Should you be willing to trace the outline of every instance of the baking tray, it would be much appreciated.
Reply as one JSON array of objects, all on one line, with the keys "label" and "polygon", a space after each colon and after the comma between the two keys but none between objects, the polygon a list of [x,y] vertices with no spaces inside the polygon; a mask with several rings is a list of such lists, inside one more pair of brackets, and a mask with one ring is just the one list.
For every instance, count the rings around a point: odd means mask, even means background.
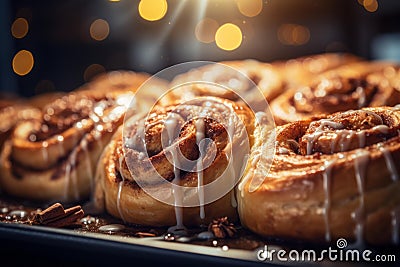
[{"label": "baking tray", "polygon": [[[323,246],[269,239],[264,239],[239,226],[236,238],[204,241],[196,239],[185,241],[177,239],[173,241],[165,241],[165,228],[153,228],[130,225],[125,225],[123,232],[101,232],[99,226],[113,224],[123,224],[123,222],[106,214],[100,214],[93,216],[87,214],[85,218],[96,218],[100,221],[88,225],[82,222],[69,228],[60,228],[32,225],[26,220],[32,216],[40,205],[9,197],[0,194],[0,207],[5,207],[0,210],[0,266],[41,266],[45,265],[56,266],[86,265],[91,266],[115,266],[130,263],[136,263],[132,266],[208,266],[296,266],[300,265],[305,266],[363,266],[365,262],[328,261],[312,262],[299,261],[295,262],[283,262],[276,259],[263,261],[257,260],[257,252],[267,244],[269,249],[301,250],[306,249],[322,250]],[[381,248],[374,253],[387,254],[396,254],[397,261],[384,265],[400,266],[400,259],[399,246],[395,247]],[[25,219],[6,219],[5,215],[22,211],[26,211]],[[135,237],[137,232],[154,233],[155,237]],[[188,237],[194,236],[203,229],[190,229]],[[368,266],[380,265],[369,261]]]},{"label": "baking tray", "polygon": [[[138,238],[115,236],[86,232],[77,232],[73,230],[52,228],[11,223],[0,223],[1,254],[5,255],[10,252],[14,254],[17,250],[21,254],[18,258],[10,257],[8,263],[29,263],[29,265],[41,265],[45,263],[53,263],[67,266],[72,263],[89,263],[104,265],[127,263],[141,263],[135,266],[166,264],[167,263],[176,266],[187,266],[188,264],[196,266],[266,266],[256,261],[256,252],[234,249],[226,251],[219,247],[212,247],[163,241],[161,237],[149,238]],[[277,266],[271,262],[268,266]]]},{"label": "baking tray", "polygon": [[[318,262],[258,262],[256,251],[250,251],[238,249],[230,249],[225,251],[220,247],[212,247],[164,241],[162,237],[146,238],[139,238],[116,236],[87,232],[79,232],[67,229],[61,229],[12,223],[0,223],[0,253],[2,260],[0,266],[15,266],[19,265],[28,266],[42,266],[46,265],[59,266],[70,266],[74,264],[90,266],[116,266],[128,263],[131,266],[240,266],[320,266],[364,266],[365,263],[355,262],[332,262],[328,261]],[[370,262],[366,266],[382,266],[382,264]],[[384,264],[384,266],[399,266],[398,262]],[[396,250],[398,258],[398,247]]]}]

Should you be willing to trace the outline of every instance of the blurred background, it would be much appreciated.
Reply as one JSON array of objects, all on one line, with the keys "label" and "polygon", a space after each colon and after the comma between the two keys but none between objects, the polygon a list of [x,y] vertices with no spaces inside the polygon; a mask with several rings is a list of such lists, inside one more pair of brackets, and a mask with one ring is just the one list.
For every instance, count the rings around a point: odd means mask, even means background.
[{"label": "blurred background", "polygon": [[196,60],[220,61],[252,58],[262,61],[272,61],[325,52],[349,52],[370,59],[387,59],[400,61],[400,1],[395,0],[213,0],[76,0],[54,1],[2,0],[0,4],[0,34],[1,38],[0,69],[0,92],[28,96],[59,90],[70,91],[90,80],[98,73],[120,69],[148,72],[152,74],[174,64]]}]

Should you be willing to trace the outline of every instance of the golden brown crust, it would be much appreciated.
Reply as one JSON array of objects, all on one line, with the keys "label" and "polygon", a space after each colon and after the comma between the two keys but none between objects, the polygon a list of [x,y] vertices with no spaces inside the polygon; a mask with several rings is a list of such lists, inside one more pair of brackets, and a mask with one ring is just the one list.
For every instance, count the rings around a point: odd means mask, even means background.
[{"label": "golden brown crust", "polygon": [[[242,190],[238,192],[239,214],[243,225],[260,235],[317,242],[334,241],[339,238],[374,244],[391,244],[398,240],[399,226],[400,184],[398,179],[400,156],[400,108],[382,107],[334,114],[316,119],[296,122],[277,127],[277,138],[276,155],[268,175],[260,187],[250,193],[249,179],[241,181]],[[247,176],[253,170],[251,166],[246,170]],[[352,142],[358,143],[357,148]]]},{"label": "golden brown crust", "polygon": [[400,102],[400,86],[397,81],[400,76],[400,70],[399,66],[385,62],[359,62],[348,64],[321,74],[317,76],[306,85],[295,87],[286,91],[274,100],[271,104],[271,109],[274,115],[276,123],[279,125],[286,123],[309,118],[321,114],[330,114],[339,111],[343,111],[365,107],[374,107],[386,105],[392,106]]},{"label": "golden brown crust", "polygon": [[58,201],[71,202],[80,200],[89,197],[93,184],[94,168],[102,150],[118,127],[123,121],[123,117],[133,95],[143,78],[139,75],[133,75],[141,81],[132,85],[123,80],[117,84],[125,84],[125,86],[108,87],[108,85],[100,82],[89,86],[84,90],[78,90],[56,99],[44,107],[39,117],[31,120],[25,120],[18,124],[2,150],[0,167],[1,171],[0,181],[2,189],[9,194],[24,198],[42,201]]}]

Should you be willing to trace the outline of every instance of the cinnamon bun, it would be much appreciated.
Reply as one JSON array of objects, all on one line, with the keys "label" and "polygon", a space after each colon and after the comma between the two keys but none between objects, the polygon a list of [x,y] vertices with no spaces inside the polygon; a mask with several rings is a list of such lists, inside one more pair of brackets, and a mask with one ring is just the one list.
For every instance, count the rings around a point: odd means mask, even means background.
[{"label": "cinnamon bun", "polygon": [[[360,110],[341,112],[330,115],[324,115],[317,118],[300,121],[277,127],[276,152],[269,174],[263,177],[259,174],[257,162],[249,164],[243,178],[239,184],[238,207],[241,223],[246,227],[258,234],[265,236],[302,240],[314,242],[330,242],[340,238],[352,240],[357,244],[367,243],[372,244],[399,244],[400,216],[400,185],[399,181],[400,161],[400,107],[389,107],[365,108]],[[263,180],[260,186],[251,188],[251,179],[258,176]],[[249,162],[255,157],[252,151]]]},{"label": "cinnamon bun", "polygon": [[[232,220],[237,220],[236,202],[233,192],[233,187],[240,177],[241,170],[244,161],[246,146],[251,147],[253,133],[257,120],[253,113],[246,105],[214,97],[199,97],[182,104],[174,103],[167,106],[156,105],[148,115],[125,122],[124,129],[120,128],[104,151],[99,166],[99,185],[104,193],[104,199],[98,198],[98,201],[104,201],[105,208],[110,214],[127,222],[143,225],[160,226],[171,226],[176,225],[174,229],[208,223],[215,217],[227,216]],[[233,151],[239,154],[233,154],[228,151]]]},{"label": "cinnamon bun", "polygon": [[277,124],[281,124],[309,118],[319,114],[330,114],[334,112],[357,109],[364,107],[390,106],[400,103],[400,86],[398,82],[400,75],[400,67],[393,64],[381,62],[361,62],[345,65],[340,67],[326,72],[316,77],[311,81],[309,85],[290,89],[285,92],[274,100],[271,104],[271,108]]},{"label": "cinnamon bun", "polygon": [[326,71],[340,67],[340,66],[356,62],[362,60],[357,57],[350,54],[332,53],[325,53],[323,54],[311,55],[288,60],[281,62],[273,62],[272,64],[281,74],[283,80],[285,81],[286,87],[290,88],[302,85],[306,85],[317,75]]},{"label": "cinnamon bun", "polygon": [[[2,150],[0,168],[1,172],[0,183],[3,190],[9,194],[23,198],[41,201],[54,201],[73,202],[87,198],[92,190],[93,184],[94,169],[101,152],[117,128],[122,124],[124,115],[136,88],[131,86],[127,87],[111,86],[97,90],[92,84],[90,89],[79,90],[68,94],[52,102],[44,107],[40,117],[32,120],[25,120],[18,124],[12,133],[10,139],[6,141]],[[142,75],[137,77],[143,80]]]},{"label": "cinnamon bun", "polygon": [[[214,96],[236,101],[244,99],[248,102],[259,101],[258,94],[254,94],[254,90],[260,89],[266,100],[270,101],[280,94],[284,87],[284,83],[278,71],[270,64],[261,62],[254,60],[245,60],[241,61],[227,61],[218,63],[210,64],[193,69],[174,78],[170,87],[175,87],[185,83],[189,83],[190,90],[179,90],[171,92],[172,100],[184,100],[192,99],[197,96]],[[214,83],[222,86],[221,88],[216,87],[210,90],[209,83]],[[226,87],[232,90],[224,90],[222,87]],[[200,81],[203,83],[194,83]]]}]

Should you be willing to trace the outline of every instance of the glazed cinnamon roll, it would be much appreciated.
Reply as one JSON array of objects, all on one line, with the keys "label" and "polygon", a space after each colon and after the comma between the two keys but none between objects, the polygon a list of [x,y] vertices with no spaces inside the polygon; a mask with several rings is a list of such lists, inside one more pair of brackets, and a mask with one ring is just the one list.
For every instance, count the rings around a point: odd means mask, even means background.
[{"label": "glazed cinnamon roll", "polygon": [[324,73],[316,77],[309,85],[291,89],[282,94],[271,103],[271,108],[277,124],[281,124],[309,118],[319,114],[330,114],[334,112],[360,108],[365,107],[374,107],[386,105],[392,106],[396,104],[400,103],[400,86],[398,82],[400,78],[400,67],[389,63],[379,62],[361,62],[346,65]]},{"label": "glazed cinnamon roll", "polygon": [[[238,206],[240,218],[243,225],[258,234],[265,236],[320,242],[330,242],[342,238],[353,241],[357,244],[367,243],[372,244],[399,244],[400,216],[400,185],[399,181],[400,161],[400,107],[391,107],[365,108],[360,110],[341,112],[319,118],[300,121],[277,127],[276,152],[269,174],[263,177],[259,174],[257,161],[251,161],[238,187]],[[257,187],[250,187],[253,178],[260,178],[264,181]],[[253,151],[249,159],[255,158]]]},{"label": "glazed cinnamon roll", "polygon": [[125,122],[124,129],[120,128],[104,151],[99,167],[99,184],[104,194],[104,199],[98,198],[98,201],[104,201],[105,207],[110,214],[127,222],[143,225],[160,226],[172,226],[176,229],[209,223],[213,218],[227,216],[233,221],[237,219],[236,202],[232,189],[240,176],[246,151],[252,144],[253,133],[257,120],[253,113],[246,105],[214,97],[199,97],[182,104],[176,103],[165,106],[155,106],[148,115]]},{"label": "glazed cinnamon roll", "polygon": [[308,85],[313,78],[317,75],[326,71],[340,67],[340,66],[360,61],[360,58],[357,57],[350,54],[332,53],[323,53],[325,54],[311,55],[288,60],[283,62],[273,62],[272,65],[280,71],[282,78],[285,82],[286,86],[290,88],[302,85]]},{"label": "glazed cinnamon roll", "polygon": [[[135,92],[150,76],[145,73],[138,73],[131,71],[125,71],[117,70],[97,75],[93,80],[78,88],[78,90],[89,91],[94,91],[98,92],[103,93],[111,91],[130,91]],[[164,81],[159,80],[160,86]]]},{"label": "glazed cinnamon roll", "polygon": [[132,87],[119,89],[111,86],[108,91],[101,89],[96,91],[94,87],[89,90],[80,90],[66,95],[56,100],[44,107],[40,118],[23,121],[16,126],[9,140],[5,143],[2,151],[0,168],[1,172],[0,180],[1,188],[8,194],[28,199],[43,201],[55,201],[72,202],[88,198],[92,188],[92,180],[95,172],[94,168],[102,150],[118,127],[123,121],[124,114],[133,96]]},{"label": "glazed cinnamon roll", "polygon": [[[213,96],[220,97],[235,101],[241,100],[240,98],[244,99],[248,102],[255,102],[259,101],[259,94],[254,94],[254,90],[260,89],[266,100],[270,101],[280,94],[284,87],[284,83],[278,71],[270,64],[261,62],[254,60],[244,60],[242,61],[228,61],[207,65],[193,69],[186,73],[177,76],[172,82],[172,87],[180,85],[189,82],[190,84],[182,90],[172,91],[172,100],[185,100],[192,99],[197,96]],[[221,87],[215,87],[211,91],[208,84],[204,83],[205,81],[224,86],[232,90],[225,90]],[[195,81],[200,81],[203,83],[192,83]],[[186,89],[190,86],[190,90]],[[258,86],[255,89],[254,85]]]}]

